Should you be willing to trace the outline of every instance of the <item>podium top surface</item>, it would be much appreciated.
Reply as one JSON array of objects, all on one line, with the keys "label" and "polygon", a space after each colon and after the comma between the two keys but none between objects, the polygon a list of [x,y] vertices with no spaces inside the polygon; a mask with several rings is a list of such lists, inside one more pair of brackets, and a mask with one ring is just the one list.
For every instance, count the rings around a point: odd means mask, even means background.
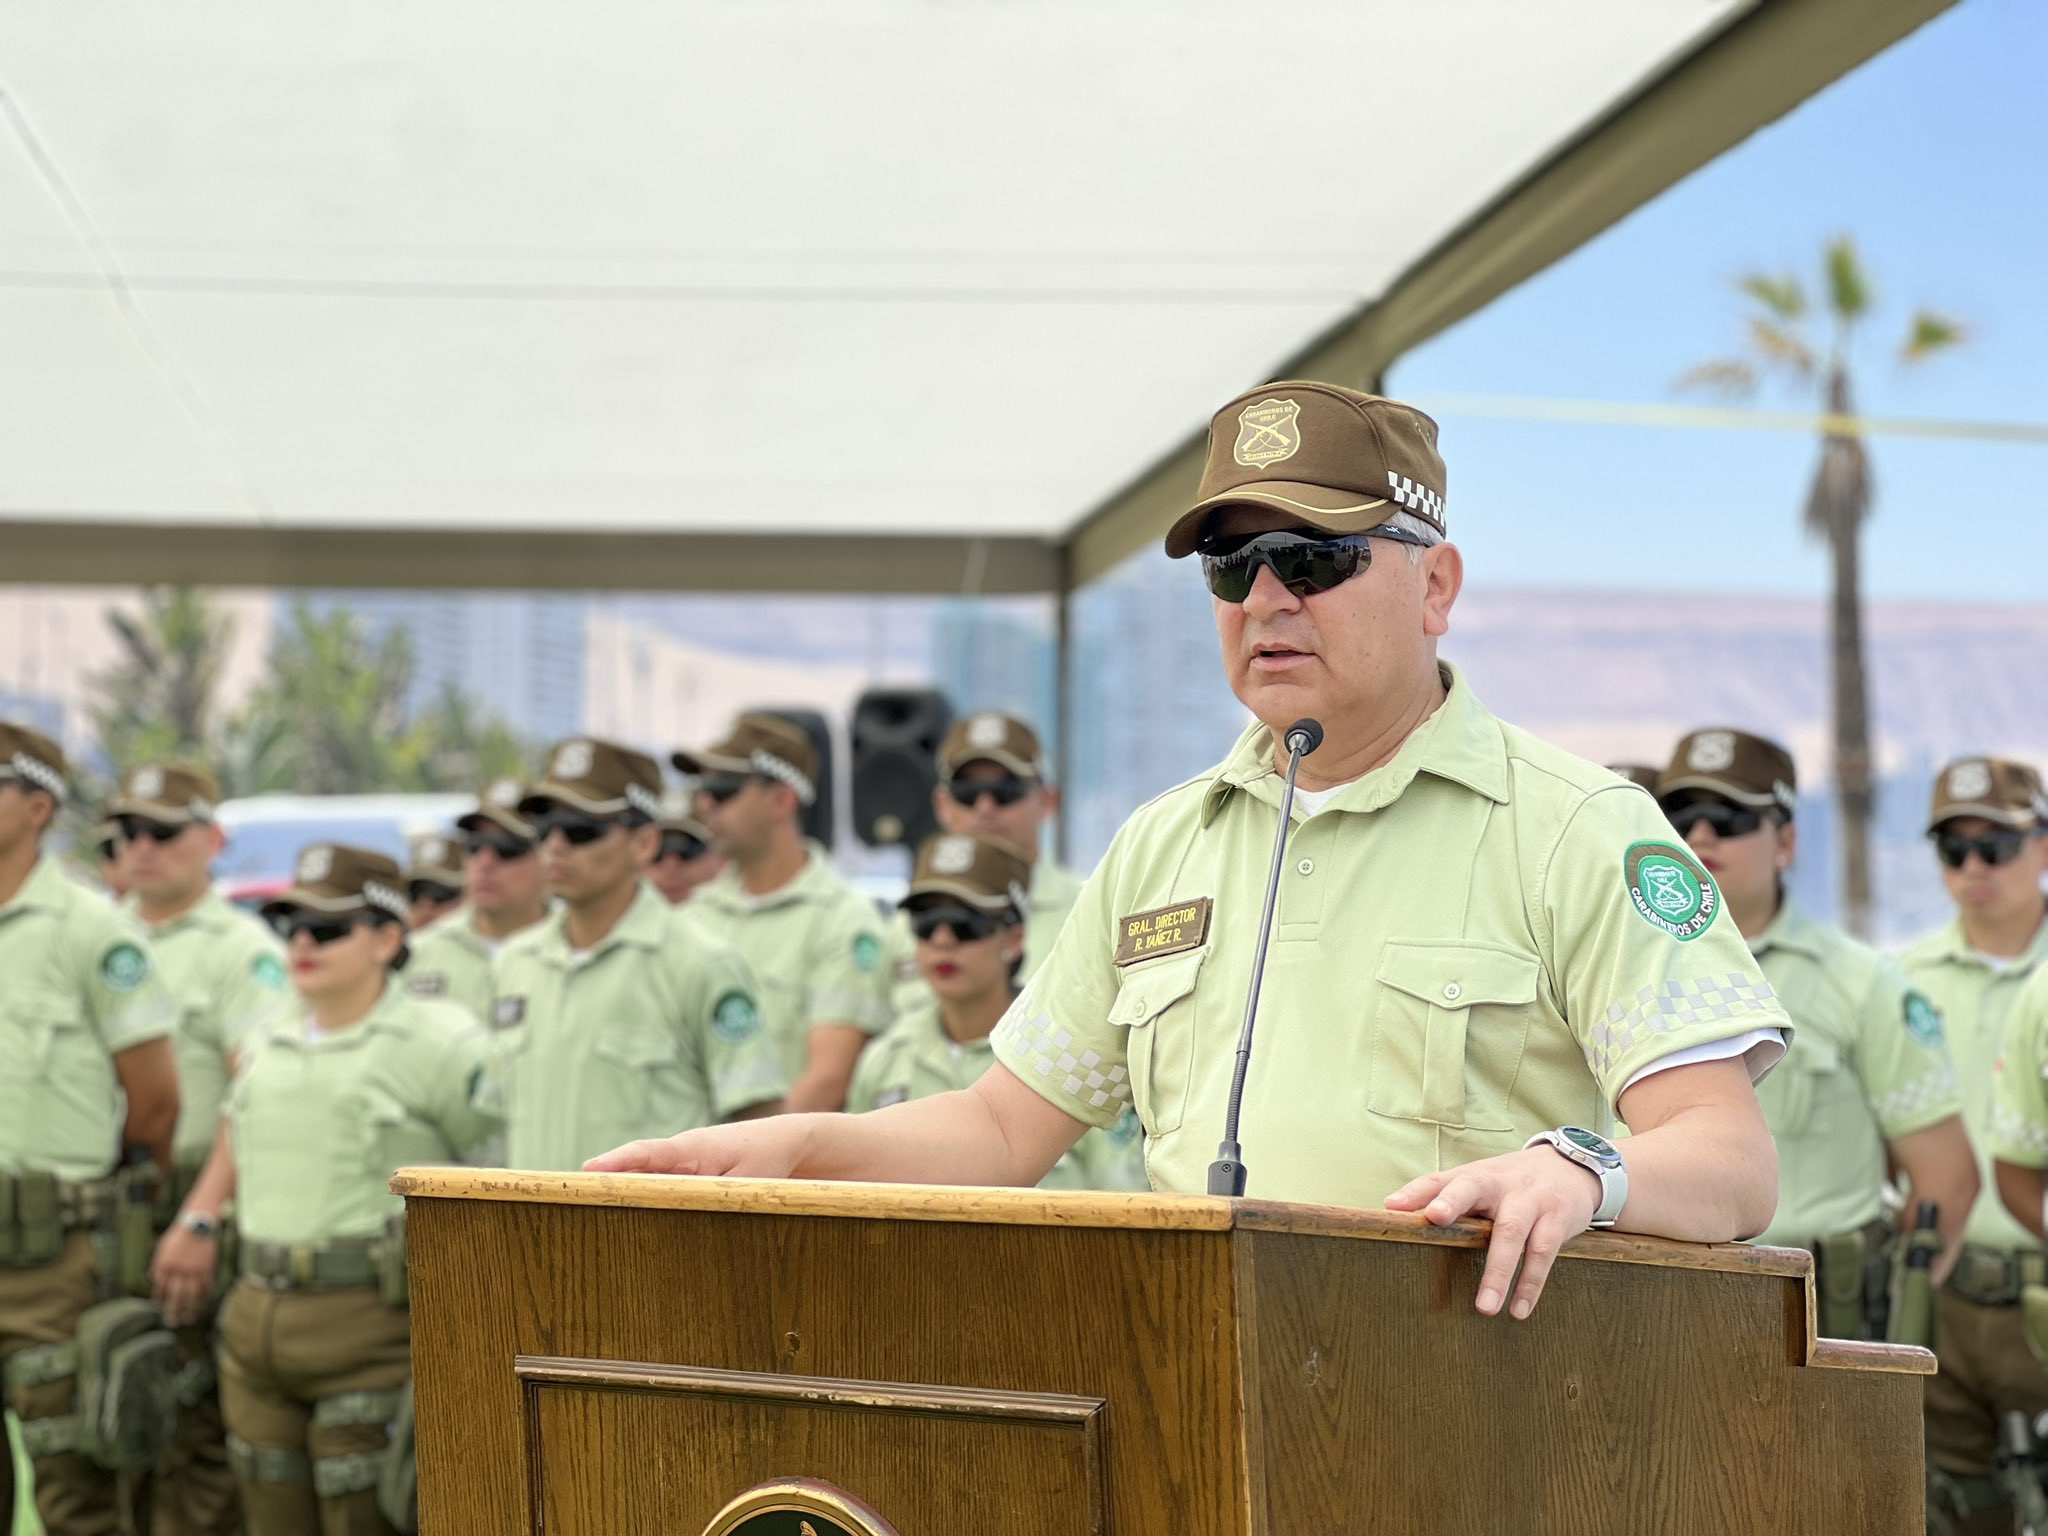
[{"label": "podium top surface", "polygon": [[[513,1172],[462,1167],[399,1169],[390,1188],[410,1200],[465,1200],[742,1214],[1057,1227],[1219,1232],[1250,1230],[1470,1248],[1484,1247],[1491,1229],[1486,1222],[1433,1226],[1417,1214],[1198,1195],[1063,1192],[1031,1189],[611,1174]],[[1740,1244],[1703,1245],[1610,1232],[1585,1232],[1568,1242],[1563,1253],[1580,1259],[1795,1278],[1809,1276],[1813,1261],[1805,1251]]]}]

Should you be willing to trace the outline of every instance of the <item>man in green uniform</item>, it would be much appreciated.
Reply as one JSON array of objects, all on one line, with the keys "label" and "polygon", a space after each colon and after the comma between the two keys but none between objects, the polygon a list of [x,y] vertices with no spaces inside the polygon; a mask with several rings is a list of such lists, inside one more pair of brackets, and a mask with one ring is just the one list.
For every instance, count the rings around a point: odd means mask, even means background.
[{"label": "man in green uniform", "polygon": [[409,924],[412,931],[420,931],[455,911],[462,904],[465,887],[462,850],[455,839],[435,832],[410,840],[409,861],[404,873],[409,905]]},{"label": "man in green uniform", "polygon": [[1808,1249],[1815,1255],[1822,1330],[1828,1337],[1885,1338],[1896,1225],[1883,1212],[1888,1159],[1910,1182],[1913,1202],[1937,1205],[1944,1250],[1933,1269],[1936,1284],[1948,1273],[1978,1188],[1977,1162],[1963,1125],[1960,1092],[1943,1044],[1940,1015],[1911,985],[1897,961],[1808,916],[1791,901],[1782,884],[1796,853],[1796,769],[1790,754],[1776,743],[1737,729],[1706,729],[1683,737],[1658,784],[1659,805],[1721,890],[1728,911],[1798,1029],[1781,1066],[1757,1090],[1778,1148],[1780,1178],[1777,1212],[1762,1241]]},{"label": "man in green uniform", "polygon": [[115,1478],[78,1454],[73,1337],[83,1312],[114,1294],[120,1278],[102,1265],[94,1238],[111,1234],[120,1195],[115,1174],[125,1152],[168,1169],[180,1105],[172,1035],[178,1019],[141,926],[44,856],[40,845],[67,792],[65,759],[54,743],[26,727],[0,723],[0,1187],[0,1376],[33,1464],[38,1510],[51,1536],[99,1536],[119,1528]]},{"label": "man in green uniform", "polygon": [[861,1048],[889,1023],[892,979],[882,920],[874,905],[831,871],[824,848],[803,838],[798,814],[816,798],[819,763],[809,739],[799,728],[771,714],[743,714],[725,740],[703,752],[678,751],[672,758],[679,771],[696,777],[697,810],[729,868],[695,892],[688,910],[697,925],[744,956],[761,986],[769,1031],[778,1044],[790,1085],[786,1107],[792,1111],[841,1108]]},{"label": "man in green uniform", "polygon": [[[1936,776],[1928,829],[1956,915],[1949,924],[1909,945],[1902,956],[1909,977],[1942,1014],[1948,1047],[1961,1084],[1966,1125],[1982,1159],[1983,1189],[1969,1215],[1962,1254],[1936,1302],[1936,1337],[1941,1372],[1927,1381],[1926,1416],[1930,1468],[1953,1478],[1985,1506],[2001,1419],[2018,1409],[2030,1417],[2048,1409],[2048,1377],[2027,1350],[2018,1301],[2025,1283],[2042,1279],[2040,1243],[2002,1205],[1989,1159],[1999,1138],[1993,1119],[1994,1093],[2004,1053],[2006,1024],[2016,998],[2048,958],[2048,904],[2041,887],[2048,861],[2048,804],[2038,772],[2024,763],[1975,755],[1950,763]],[[2010,1513],[1982,1507],[1965,1530],[2010,1529]]]},{"label": "man in green uniform", "polygon": [[[998,1065],[968,1089],[853,1117],[800,1117],[623,1148],[594,1167],[1032,1184],[1091,1126],[1108,1127],[1135,1103],[1154,1188],[1200,1191],[1221,1130],[1279,817],[1291,722],[1310,716],[1327,735],[1304,759],[1260,1004],[1263,1021],[1243,1100],[1242,1141],[1251,1195],[1420,1211],[1433,1223],[1495,1219],[1476,1306],[1527,1316],[1564,1239],[1594,1223],[1698,1241],[1752,1236],[1770,1223],[1777,1165],[1751,1082],[1781,1056],[1789,1022],[1698,864],[1640,790],[1494,719],[1436,653],[1462,583],[1462,555],[1443,540],[1444,473],[1433,422],[1407,406],[1325,384],[1291,380],[1234,400],[1214,420],[1199,503],[1168,532],[1168,555],[1202,554],[1230,686],[1256,718],[1224,763],[1137,811],[1085,887],[1050,957],[994,1033]],[[1633,1132],[1618,1149],[1601,1134],[1620,1118]]]},{"label": "man in green uniform", "polygon": [[[1023,966],[1031,868],[1016,848],[992,839],[943,834],[927,839],[919,853],[910,887],[900,906],[910,925],[922,998],[863,1052],[848,1096],[847,1111],[858,1113],[968,1087],[995,1063],[988,1035],[1015,998]],[[1136,1112],[1128,1108],[1110,1129],[1090,1129],[1039,1183],[1044,1188],[1126,1190],[1147,1188]]]},{"label": "man in green uniform", "polygon": [[709,829],[684,806],[665,801],[663,813],[657,822],[661,839],[648,872],[648,880],[671,906],[685,905],[696,891],[725,870],[725,860],[712,849]]},{"label": "man in green uniform", "polygon": [[[211,869],[226,840],[214,817],[221,793],[211,773],[193,764],[169,762],[140,765],[126,775],[108,809],[124,845],[131,893],[127,906],[146,925],[161,974],[179,1009],[175,1046],[182,1101],[173,1147],[172,1177],[159,1210],[176,1213],[212,1151],[240,1043],[294,1011],[279,943],[263,924],[216,893]],[[157,1536],[202,1536],[239,1530],[239,1511],[214,1382],[212,1330],[215,1244],[188,1233],[170,1232],[161,1240],[175,1248],[189,1243],[205,1259],[205,1288],[168,1305],[185,1365],[177,1442],[147,1482],[147,1528]]]},{"label": "man in green uniform", "polygon": [[479,798],[477,808],[457,820],[466,856],[462,860],[467,900],[413,939],[411,959],[404,972],[405,985],[415,996],[445,998],[461,1005],[480,1021],[488,1023],[494,994],[492,963],[507,939],[540,923],[548,914],[548,901],[532,826],[518,811],[527,791],[520,781],[507,779],[492,783]]},{"label": "man in green uniform", "polygon": [[606,741],[577,737],[554,747],[546,774],[519,807],[534,829],[547,883],[561,905],[552,916],[509,941],[498,960],[491,1023],[497,1033],[512,1167],[547,1170],[575,1169],[597,1150],[656,1128],[709,1125],[723,1118],[772,1112],[788,1087],[779,1050],[763,1022],[754,980],[745,962],[668,904],[640,879],[657,836],[661,773],[653,758]]},{"label": "man in green uniform", "polygon": [[96,826],[93,833],[96,870],[101,885],[116,902],[127,896],[131,885],[126,866],[127,847],[121,839],[118,826],[109,818]]}]

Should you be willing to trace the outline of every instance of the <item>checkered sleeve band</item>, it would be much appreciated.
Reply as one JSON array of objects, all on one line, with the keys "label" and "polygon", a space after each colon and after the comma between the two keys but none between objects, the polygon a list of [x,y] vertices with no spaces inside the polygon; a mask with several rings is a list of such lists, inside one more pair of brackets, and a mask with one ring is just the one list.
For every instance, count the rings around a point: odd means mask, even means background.
[{"label": "checkered sleeve band", "polygon": [[816,790],[812,780],[792,765],[770,753],[757,750],[750,755],[750,765],[756,773],[775,779],[791,787],[803,804],[808,805],[815,803]]},{"label": "checkered sleeve band", "polygon": [[65,799],[66,789],[63,777],[48,765],[26,754],[18,752],[11,757],[11,766],[15,775],[51,795],[60,802]]},{"label": "checkered sleeve band", "polygon": [[2031,1167],[2048,1166],[2048,1128],[2019,1113],[2003,1102],[1993,1102],[1988,1147],[1993,1157]]},{"label": "checkered sleeve band", "polygon": [[1912,1082],[1877,1096],[1872,1106],[1879,1122],[1889,1135],[1903,1134],[1945,1117],[1945,1113],[1959,1113],[1959,1084],[1953,1068],[1945,1061],[1925,1072]]},{"label": "checkered sleeve band", "polygon": [[1133,1099],[1127,1064],[1109,1061],[1094,1049],[1083,1047],[1048,1014],[1013,1008],[997,1026],[994,1042],[1002,1055],[1023,1074],[1037,1077],[1039,1084],[1075,1101],[1075,1116],[1097,1125],[1110,1124]]},{"label": "checkered sleeve band", "polygon": [[1593,1027],[1581,1044],[1594,1076],[1605,1082],[1611,1070],[1628,1058],[1633,1051],[1655,1037],[1713,1022],[1736,1019],[1761,1010],[1777,996],[1763,977],[1731,972],[1724,976],[1669,980],[1639,989],[1630,1000],[1609,1005],[1603,1020]]}]

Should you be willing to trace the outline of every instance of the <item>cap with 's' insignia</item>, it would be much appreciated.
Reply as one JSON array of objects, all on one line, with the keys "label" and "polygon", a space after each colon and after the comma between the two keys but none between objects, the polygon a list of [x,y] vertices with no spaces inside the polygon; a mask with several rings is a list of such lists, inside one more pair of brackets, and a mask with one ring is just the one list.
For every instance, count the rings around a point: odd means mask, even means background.
[{"label": "cap with 's' insignia", "polygon": [[1295,380],[1270,384],[1237,397],[1213,417],[1209,433],[1207,457],[1194,506],[1174,523],[1164,542],[1167,555],[1178,559],[1196,552],[1215,510],[1244,504],[1273,509],[1329,533],[1365,533],[1405,510],[1445,535],[1446,470],[1437,446],[1438,428],[1432,419],[1404,403],[1327,383]]},{"label": "cap with 's' insignia", "polygon": [[523,819],[544,813],[552,804],[561,803],[595,816],[613,816],[635,811],[651,821],[659,815],[663,787],[661,769],[651,756],[599,738],[575,737],[556,744],[550,751],[542,778],[530,788],[516,809]]},{"label": "cap with 's' insignia", "polygon": [[1609,771],[1637,786],[1655,794],[1663,770],[1655,766],[1638,763],[1614,763],[1606,765]]},{"label": "cap with 's' insignia", "polygon": [[899,907],[907,908],[934,897],[950,897],[985,912],[1013,911],[1020,920],[1027,914],[1031,867],[1020,851],[1000,840],[973,836],[939,835],[926,839],[919,850],[910,886]]},{"label": "cap with 's' insignia", "polygon": [[1936,777],[1930,812],[1930,832],[1949,819],[1977,816],[2000,825],[2025,829],[2048,828],[2048,798],[2039,772],[2030,765],[2010,759],[1977,756],[1959,759],[1945,766]]},{"label": "cap with 's' insignia", "polygon": [[678,750],[671,759],[677,770],[693,776],[714,773],[759,775],[787,784],[805,806],[815,802],[820,768],[818,754],[808,734],[796,724],[767,712],[742,713],[725,739],[702,751]]},{"label": "cap with 's' insignia", "polygon": [[49,794],[60,802],[66,798],[68,769],[64,755],[54,740],[22,724],[0,722],[0,782],[12,781]]},{"label": "cap with 's' insignia", "polygon": [[142,764],[126,773],[106,812],[111,817],[132,815],[170,825],[182,825],[192,822],[213,823],[220,798],[220,788],[214,776],[202,766],[181,762]]},{"label": "cap with 's' insignia", "polygon": [[456,819],[456,827],[466,831],[479,831],[487,824],[496,826],[521,838],[532,839],[534,828],[520,813],[520,806],[527,796],[527,786],[519,780],[507,778],[494,781],[479,795],[477,809]]},{"label": "cap with 's' insignia", "polygon": [[409,911],[402,873],[396,861],[384,854],[342,844],[315,843],[302,850],[296,860],[292,888],[262,906],[262,914],[269,918],[305,908],[338,915],[375,911],[405,922]]},{"label": "cap with 's' insignia", "polygon": [[1698,730],[1682,738],[1654,790],[1660,801],[1686,790],[1703,790],[1752,809],[1776,808],[1789,817],[1796,809],[1796,771],[1792,757],[1783,747],[1761,736],[1727,727]]},{"label": "cap with 's' insignia", "polygon": [[990,761],[1017,777],[1041,782],[1048,776],[1040,740],[1030,726],[1017,717],[1000,712],[988,711],[968,715],[954,722],[939,748],[937,764],[941,779],[950,779],[971,762]]},{"label": "cap with 's' insignia", "polygon": [[438,833],[413,838],[410,843],[409,862],[404,875],[408,883],[427,882],[460,889],[464,882],[462,849],[451,839]]}]

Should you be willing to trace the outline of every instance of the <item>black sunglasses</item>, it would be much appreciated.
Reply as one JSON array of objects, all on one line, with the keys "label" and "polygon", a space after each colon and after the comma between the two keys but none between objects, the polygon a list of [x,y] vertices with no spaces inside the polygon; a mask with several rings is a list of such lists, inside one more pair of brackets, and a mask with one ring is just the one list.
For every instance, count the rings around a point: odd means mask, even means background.
[{"label": "black sunglasses", "polygon": [[133,815],[124,815],[114,819],[122,840],[133,842],[146,838],[159,845],[168,844],[183,834],[191,823],[172,825]]},{"label": "black sunglasses", "polygon": [[584,846],[597,842],[621,822],[614,820],[595,818],[575,813],[549,812],[532,818],[537,843],[542,843],[558,832],[570,846]]},{"label": "black sunglasses", "polygon": [[477,832],[467,834],[462,841],[465,851],[472,856],[487,849],[501,862],[512,862],[532,854],[535,846],[533,842],[508,833],[490,834]]},{"label": "black sunglasses", "polygon": [[2001,829],[1976,837],[1944,832],[1931,834],[1937,853],[1942,863],[1951,870],[1961,870],[1972,853],[1976,854],[1987,867],[1998,867],[2011,862],[2019,856],[2026,844],[2028,833],[2018,829]]},{"label": "black sunglasses", "polygon": [[958,943],[970,943],[986,939],[997,933],[1002,925],[998,916],[957,906],[942,906],[913,910],[908,917],[913,936],[922,943],[934,940],[941,929],[949,929]]},{"label": "black sunglasses", "polygon": [[1696,826],[1703,823],[1710,827],[1718,837],[1731,839],[1746,836],[1758,830],[1765,820],[1764,815],[1756,810],[1719,801],[1696,800],[1667,811],[1667,819],[1681,839],[1688,838]]},{"label": "black sunglasses", "polygon": [[1211,593],[1225,602],[1242,603],[1249,597],[1261,567],[1271,568],[1277,580],[1296,597],[1324,593],[1370,569],[1374,539],[1426,548],[1430,541],[1400,529],[1381,528],[1358,534],[1317,536],[1291,532],[1270,532],[1205,540],[1201,550],[1202,571]]},{"label": "black sunglasses", "polygon": [[287,945],[302,932],[317,946],[328,946],[346,937],[357,928],[367,925],[370,919],[363,917],[341,917],[298,911],[281,914],[271,919],[271,927]]},{"label": "black sunglasses", "polygon": [[972,808],[985,796],[992,797],[997,807],[1008,807],[1019,803],[1037,787],[1034,782],[1012,776],[999,778],[953,778],[946,782],[945,789],[955,803],[965,808]]},{"label": "black sunglasses", "polygon": [[407,891],[409,900],[416,903],[426,899],[440,904],[445,904],[459,900],[462,894],[460,889],[438,881],[422,879],[408,882]]},{"label": "black sunglasses", "polygon": [[657,860],[672,858],[689,861],[702,857],[707,851],[706,845],[695,837],[680,833],[669,833],[662,836]]},{"label": "black sunglasses", "polygon": [[771,781],[759,775],[737,774],[706,774],[697,781],[695,792],[708,798],[715,804],[724,805],[736,797],[751,784]]},{"label": "black sunglasses", "polygon": [[95,845],[98,858],[100,862],[112,862],[117,856],[120,849],[120,841],[111,838],[100,841]]}]

